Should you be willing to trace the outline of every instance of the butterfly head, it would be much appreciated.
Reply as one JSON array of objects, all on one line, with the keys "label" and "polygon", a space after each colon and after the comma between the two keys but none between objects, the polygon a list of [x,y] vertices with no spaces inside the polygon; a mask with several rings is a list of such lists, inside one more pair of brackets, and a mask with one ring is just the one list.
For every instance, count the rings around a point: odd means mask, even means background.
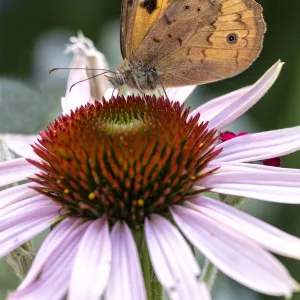
[{"label": "butterfly head", "polygon": [[123,74],[118,70],[112,75],[114,76],[107,76],[107,77],[113,86],[117,89],[121,88],[125,83],[125,80]]}]

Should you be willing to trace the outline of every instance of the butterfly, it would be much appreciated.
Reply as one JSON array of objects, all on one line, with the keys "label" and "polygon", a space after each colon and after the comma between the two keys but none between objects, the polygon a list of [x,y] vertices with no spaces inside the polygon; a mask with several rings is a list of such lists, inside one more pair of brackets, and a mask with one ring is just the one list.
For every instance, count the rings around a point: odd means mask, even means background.
[{"label": "butterfly", "polygon": [[123,61],[110,80],[114,87],[120,89],[124,84],[141,92],[150,91],[160,86],[164,88],[203,84],[220,80],[237,75],[249,67],[258,56],[261,51],[263,38],[266,28],[262,13],[262,7],[253,0],[123,0],[122,5],[120,38]]}]

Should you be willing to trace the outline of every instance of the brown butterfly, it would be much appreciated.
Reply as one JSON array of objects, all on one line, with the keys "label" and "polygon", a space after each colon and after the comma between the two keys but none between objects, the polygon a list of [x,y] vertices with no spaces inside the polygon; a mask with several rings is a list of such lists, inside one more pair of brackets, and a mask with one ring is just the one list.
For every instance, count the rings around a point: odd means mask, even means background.
[{"label": "brown butterfly", "polygon": [[154,89],[159,86],[165,87],[176,87],[190,85],[197,85],[220,80],[234,76],[248,68],[258,56],[262,48],[262,42],[266,27],[263,19],[261,6],[253,0],[123,0],[121,19],[121,49],[124,60],[114,75],[110,79],[115,88],[120,88],[125,84],[142,92]]}]

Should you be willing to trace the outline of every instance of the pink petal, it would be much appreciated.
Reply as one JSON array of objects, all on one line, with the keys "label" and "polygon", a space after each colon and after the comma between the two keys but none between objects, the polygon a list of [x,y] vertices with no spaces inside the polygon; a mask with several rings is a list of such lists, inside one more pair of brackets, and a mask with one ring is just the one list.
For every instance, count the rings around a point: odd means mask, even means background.
[{"label": "pink petal", "polygon": [[204,121],[209,121],[228,107],[237,101],[247,92],[252,88],[250,87],[245,87],[235,91],[221,96],[206,102],[206,103],[200,106],[194,110],[190,113],[189,118],[193,117],[199,113],[201,114],[201,119],[200,117],[201,122]]},{"label": "pink petal", "polygon": [[220,112],[210,120],[209,125],[209,129],[216,129],[221,130],[236,119],[243,114],[248,110],[257,102],[258,102],[271,87],[278,77],[280,72],[283,65],[279,60],[253,85],[249,91],[248,91],[237,100]]},{"label": "pink petal", "polygon": [[[57,231],[53,230],[50,234],[50,239],[53,239],[55,248],[51,243],[48,242],[49,250],[42,246],[38,253],[33,265],[26,278],[25,277],[26,284],[22,283],[18,290],[11,295],[11,299],[38,299],[61,300],[66,293],[68,287],[71,274],[71,271],[78,245],[89,223],[87,222],[83,224],[75,228],[74,224],[70,224],[73,229],[68,236],[66,230],[62,232],[59,228],[60,234],[57,238],[61,243],[57,244],[56,238]],[[26,280],[27,277],[31,277],[30,281]],[[61,241],[61,234],[65,238]],[[35,276],[31,275],[35,272]]]},{"label": "pink petal", "polygon": [[38,195],[38,192],[31,188],[29,187],[38,186],[35,184],[30,182],[30,183],[20,185],[5,189],[1,191],[0,192],[0,209],[2,209],[10,205],[19,201],[21,201],[32,196]]},{"label": "pink petal", "polygon": [[155,272],[158,279],[166,290],[171,300],[172,299],[210,299],[209,293],[203,284],[200,283],[200,269],[189,246],[180,233],[168,220],[158,215],[150,215],[145,222],[145,228],[146,240],[151,261]]},{"label": "pink petal", "polygon": [[19,290],[27,288],[29,285],[35,281],[39,274],[43,265],[47,262],[48,258],[55,253],[69,236],[76,236],[76,232],[82,223],[81,220],[74,218],[66,218],[55,226],[51,231],[41,246],[39,250],[31,268],[29,272],[22,282],[18,288]]},{"label": "pink petal", "polygon": [[262,221],[239,210],[219,201],[202,196],[198,196],[189,201],[185,202],[185,206],[198,211],[208,216],[216,222],[229,227],[236,231],[240,232],[241,234],[250,238],[267,249],[278,254],[298,259],[300,259],[300,239],[286,233]]},{"label": "pink petal", "polygon": [[35,209],[38,213],[39,208],[42,209],[45,207],[47,207],[51,208],[55,206],[58,211],[61,207],[62,206],[56,204],[53,200],[50,199],[43,195],[37,195],[12,204],[0,210],[0,228],[3,230],[5,227],[7,222],[11,223],[14,218],[21,218],[22,216],[26,217],[26,216],[29,212],[32,213]]},{"label": "pink petal", "polygon": [[69,290],[68,299],[92,300],[93,299],[99,299],[103,292],[108,280],[111,263],[111,247],[108,224],[107,220],[99,219],[90,223],[81,241],[74,261],[70,285]]},{"label": "pink petal", "polygon": [[229,227],[225,227],[222,223],[216,221],[194,210],[178,206],[174,206],[171,212],[173,217],[178,225],[190,242],[194,245],[220,270],[227,275],[242,284],[256,291],[271,295],[283,295],[290,296],[297,288],[297,284],[290,276],[282,264],[267,252],[259,247],[256,243]]},{"label": "pink petal", "polygon": [[114,300],[124,299],[125,300],[141,300],[146,299],[146,292],[137,249],[131,232],[127,224],[119,221],[114,226],[111,233],[112,253],[112,261],[111,272],[106,292],[105,293],[105,299]]},{"label": "pink petal", "polygon": [[280,168],[276,167],[261,165],[263,164],[245,163],[215,163],[213,162],[208,165],[209,169],[214,169],[219,168],[219,172],[240,172],[238,171],[254,173],[262,172],[262,173],[266,172],[285,173],[289,174],[293,173],[300,174],[300,170],[298,169],[284,168],[280,167]]},{"label": "pink petal", "polygon": [[20,246],[40,233],[52,225],[55,221],[58,215],[58,208],[52,204],[47,206],[41,206],[43,211],[39,210],[39,214],[35,208],[33,211],[27,211],[26,214],[21,215],[20,218],[16,217],[11,218],[10,222],[11,226],[7,227],[7,223],[3,221],[1,224],[0,233],[1,231],[0,240],[1,246],[0,253],[0,257],[2,257],[13,250]]},{"label": "pink petal", "polygon": [[51,273],[45,275],[37,281],[33,283],[27,288],[23,290],[18,290],[11,294],[8,299],[11,300],[31,300],[35,299],[52,300],[59,300],[63,299],[68,287],[69,273],[69,266],[73,263],[75,253],[75,249],[67,248],[69,252],[59,257],[54,265],[58,269]]},{"label": "pink petal", "polygon": [[300,149],[300,126],[297,127],[272,131],[250,134],[236,137],[220,144],[216,146],[216,150],[223,148],[221,153],[214,159],[214,162],[245,162],[256,161],[286,155],[294,152]]},{"label": "pink petal", "polygon": [[0,163],[0,186],[3,186],[20,181],[25,180],[29,177],[33,176],[35,172],[37,172],[38,169],[30,164],[23,158],[17,158],[19,159],[15,159],[8,161]]},{"label": "pink petal", "polygon": [[188,86],[173,88],[167,88],[166,91],[167,95],[170,100],[179,101],[180,103],[184,103],[189,96],[190,96],[197,86],[193,85],[195,86]]},{"label": "pink petal", "polygon": [[199,186],[209,188],[213,192],[231,195],[251,198],[274,202],[300,204],[300,173],[276,171],[281,168],[271,167],[266,168],[273,168],[274,172],[265,171],[261,168],[258,172],[238,171],[234,171],[230,172],[226,171],[226,164],[223,173],[222,170],[222,165],[217,173],[209,175],[199,182]]},{"label": "pink petal", "polygon": [[32,135],[12,134],[6,133],[4,134],[0,134],[0,139],[4,141],[6,143],[10,150],[11,150],[18,155],[26,158],[37,159],[38,157],[34,152],[30,144],[34,144],[37,140],[38,136],[36,135]]}]

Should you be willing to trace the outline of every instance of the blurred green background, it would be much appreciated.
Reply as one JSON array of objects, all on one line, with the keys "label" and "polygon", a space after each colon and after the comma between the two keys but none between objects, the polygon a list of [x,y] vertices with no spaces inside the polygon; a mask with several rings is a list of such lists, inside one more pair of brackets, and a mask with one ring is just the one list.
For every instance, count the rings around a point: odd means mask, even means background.
[{"label": "blurred green background", "polygon": [[[60,98],[65,92],[67,74],[64,70],[48,76],[48,70],[54,67],[68,66],[71,58],[62,54],[69,37],[77,34],[77,30],[81,29],[85,35],[93,40],[98,48],[105,54],[111,67],[116,68],[121,61],[119,46],[119,20],[121,0],[87,0],[81,1],[59,0],[44,1],[36,0],[0,0],[0,132],[36,133],[60,113]],[[276,60],[281,59],[286,63],[278,80],[267,96],[234,124],[234,130],[252,132],[260,130],[267,130],[300,125],[300,40],[299,36],[300,20],[300,1],[259,0],[259,3],[263,6],[265,19],[268,27],[262,54],[250,69],[235,78],[199,87],[192,97],[190,104],[195,106],[213,97],[252,83],[262,75]],[[300,206],[272,204],[254,200],[247,200],[244,207],[247,211],[288,232],[300,237],[300,228],[299,224]],[[220,274],[214,292],[214,299],[230,300],[251,299],[273,299],[248,290]],[[4,260],[0,260],[0,300],[4,299],[7,291],[16,288],[18,280]],[[296,279],[300,282],[300,262],[289,259],[281,259]],[[296,153],[283,158],[283,167],[300,167],[300,154]],[[300,299],[300,295],[294,295],[293,299]]]}]

